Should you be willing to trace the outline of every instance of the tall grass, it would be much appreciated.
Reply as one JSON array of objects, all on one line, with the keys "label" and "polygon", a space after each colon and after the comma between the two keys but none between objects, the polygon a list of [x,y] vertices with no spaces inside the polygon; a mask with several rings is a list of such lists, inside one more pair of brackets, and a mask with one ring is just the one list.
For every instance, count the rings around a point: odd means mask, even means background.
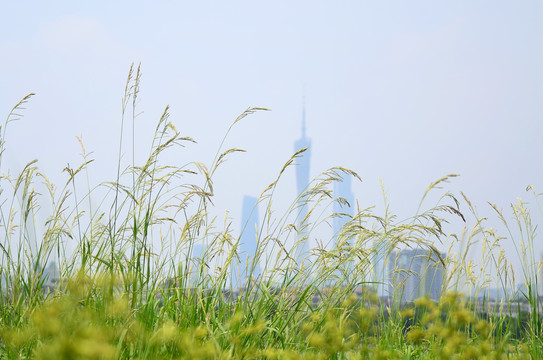
[{"label": "tall grass", "polygon": [[[228,218],[222,223],[213,215],[214,177],[227,158],[244,149],[224,148],[228,134],[246,117],[266,108],[250,107],[234,120],[221,142],[212,163],[191,162],[181,165],[163,165],[161,157],[196,141],[180,134],[169,118],[169,107],[165,108],[156,126],[146,161],[136,163],[134,130],[139,112],[137,106],[142,72],[140,68],[131,67],[123,94],[116,178],[95,186],[88,183],[93,161],[80,140],[83,155],[80,166],[65,168],[66,182],[57,188],[32,161],[14,178],[2,168],[8,125],[22,117],[22,111],[33,94],[26,95],[12,110],[0,130],[0,221],[1,233],[0,357],[5,358],[31,357],[42,358],[399,358],[517,358],[542,356],[538,268],[534,252],[536,233],[528,208],[521,202],[512,205],[517,232],[510,228],[502,211],[492,206],[516,247],[527,289],[521,295],[528,305],[528,312],[521,311],[521,303],[508,294],[498,305],[489,299],[487,289],[496,282],[504,290],[515,284],[514,272],[500,244],[502,237],[486,225],[464,193],[460,198],[449,192],[440,193],[436,204],[426,208],[427,197],[457,175],[448,175],[428,185],[415,216],[401,221],[391,211],[383,189],[384,214],[376,214],[373,207],[362,208],[332,194],[333,183],[349,176],[361,180],[354,171],[338,166],[319,174],[283,213],[276,213],[275,204],[278,183],[307,149],[300,149],[287,160],[275,179],[263,190],[256,203],[265,211],[258,229],[256,254],[251,258],[241,252],[240,236]],[[379,299],[375,290],[383,280],[376,277],[376,261],[393,257],[396,249],[423,248],[445,269],[442,300],[436,303],[424,297],[413,304],[387,303]],[[295,255],[322,225],[329,224],[334,217],[344,217],[346,225],[327,243],[319,243],[302,261]],[[61,267],[59,283],[47,289],[44,267],[53,260]],[[52,210],[43,224],[43,234],[35,230],[41,203],[48,201]],[[123,162],[124,138],[131,120],[131,163]],[[354,216],[330,211],[334,202],[355,208]],[[480,262],[469,260],[476,243],[481,245]],[[458,233],[446,233],[445,229],[461,223]],[[306,218],[298,218],[301,205],[308,209]],[[400,288],[388,295],[401,300]],[[444,258],[437,248],[449,248]],[[231,277],[232,269],[242,276]],[[71,253],[68,244],[77,244]],[[392,276],[400,277],[400,268]]]}]

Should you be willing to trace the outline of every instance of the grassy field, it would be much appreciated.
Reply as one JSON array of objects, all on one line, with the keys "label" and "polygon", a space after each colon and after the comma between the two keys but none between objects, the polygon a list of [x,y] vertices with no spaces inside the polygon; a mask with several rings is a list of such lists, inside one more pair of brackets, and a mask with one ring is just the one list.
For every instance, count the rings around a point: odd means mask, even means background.
[{"label": "grassy field", "polygon": [[[347,175],[359,178],[353,171],[339,167],[321,173],[282,215],[275,213],[273,203],[275,190],[283,174],[305,150],[295,153],[259,197],[259,205],[266,210],[259,229],[257,254],[246,263],[231,223],[218,224],[211,214],[214,173],[236,149],[223,149],[224,139],[211,165],[194,162],[180,168],[160,163],[161,153],[194,140],[180,135],[168,119],[167,107],[157,125],[147,162],[122,164],[120,147],[117,178],[94,187],[85,183],[92,159],[84,152],[81,166],[65,169],[67,182],[58,188],[31,162],[16,176],[8,175],[0,159],[0,233],[0,284],[0,358],[83,359],[422,359],[543,359],[537,276],[538,264],[534,257],[535,228],[528,208],[521,202],[512,204],[514,225],[510,227],[497,206],[495,212],[514,241],[527,285],[519,300],[507,294],[498,304],[483,295],[490,286],[508,289],[516,278],[500,244],[500,236],[489,228],[466,197],[443,192],[437,204],[401,222],[386,207],[384,215],[375,214],[372,208],[360,209],[347,218],[335,248],[315,248],[310,262],[299,263],[293,254],[319,224],[346,214],[323,215],[333,202],[345,202],[332,196],[332,184]],[[375,259],[405,247],[424,248],[438,256],[446,269],[442,296],[438,303],[425,297],[411,303],[399,305],[382,301],[375,292]],[[123,101],[121,133],[127,122],[134,121],[141,74],[140,68],[130,68]],[[14,107],[0,131],[0,157],[5,151],[9,123],[18,119],[31,94]],[[36,240],[35,216],[41,201],[49,201],[53,210],[43,225],[44,231]],[[59,281],[52,286],[44,275],[44,265],[53,261],[60,265]],[[469,261],[467,255],[475,243],[481,244],[480,263]],[[231,283],[231,269],[250,279],[244,287]],[[430,185],[425,195],[436,191],[454,175],[446,176]],[[264,108],[249,108],[236,119],[228,131],[245,117]],[[445,234],[444,225],[461,223],[458,233]],[[451,247],[444,259],[436,249],[437,242]],[[308,215],[303,219],[297,219],[299,204],[307,205]],[[257,261],[263,268],[258,277],[253,276]],[[67,251],[67,244],[77,244],[74,253]],[[200,255],[194,250],[198,244],[205,244]],[[483,310],[491,305],[499,305],[498,311]],[[470,213],[460,213],[460,203],[464,204]],[[48,191],[37,191],[38,185]]]}]

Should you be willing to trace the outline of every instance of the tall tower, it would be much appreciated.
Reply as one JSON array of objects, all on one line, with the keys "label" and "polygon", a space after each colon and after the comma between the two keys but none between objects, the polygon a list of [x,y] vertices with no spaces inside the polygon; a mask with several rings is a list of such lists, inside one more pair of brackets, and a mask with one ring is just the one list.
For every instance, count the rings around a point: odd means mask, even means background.
[{"label": "tall tower", "polygon": [[246,285],[247,278],[258,278],[260,271],[258,261],[255,257],[257,253],[257,245],[258,237],[257,228],[259,224],[259,218],[257,202],[257,198],[249,196],[244,196],[243,200],[242,211],[241,234],[237,250],[240,260],[239,267],[236,260],[233,260],[232,275],[233,287],[238,288]]},{"label": "tall tower", "polygon": [[[304,148],[308,148],[302,155],[296,159],[296,171],[297,193],[299,197],[307,188],[309,184],[310,163],[311,153],[311,140],[306,137],[306,122],[305,99],[304,97],[302,112],[302,137],[295,142],[294,147],[295,152]],[[296,256],[295,258],[300,266],[308,253],[308,235],[306,230],[305,230],[308,224],[303,222],[308,212],[308,207],[307,202],[302,196],[299,200],[298,208],[299,210],[297,224],[299,231],[299,237],[297,240],[301,242],[296,250]]]}]

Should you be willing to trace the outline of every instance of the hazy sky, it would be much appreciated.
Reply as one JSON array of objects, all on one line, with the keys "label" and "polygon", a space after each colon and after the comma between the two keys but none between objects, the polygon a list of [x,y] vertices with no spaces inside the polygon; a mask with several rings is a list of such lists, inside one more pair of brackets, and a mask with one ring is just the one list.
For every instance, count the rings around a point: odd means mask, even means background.
[{"label": "hazy sky", "polygon": [[[171,120],[183,134],[194,138],[199,143],[165,160],[176,164],[198,159],[209,164],[228,126],[247,106],[264,106],[273,111],[253,115],[237,125],[226,144],[249,152],[233,156],[216,176],[217,213],[229,209],[234,220],[240,218],[243,194],[257,196],[273,179],[293,151],[294,141],[300,137],[303,85],[306,90],[307,133],[313,143],[311,164],[313,176],[333,165],[343,165],[360,173],[364,183],[352,185],[361,207],[382,203],[378,179],[384,180],[392,209],[403,217],[413,215],[427,184],[448,173],[460,174],[448,188],[452,191],[464,190],[483,215],[492,215],[486,200],[505,208],[518,197],[533,200],[525,188],[528,183],[543,191],[543,168],[539,160],[543,150],[543,1],[275,1],[93,1],[3,2],[0,7],[0,111],[5,117],[13,105],[28,92],[38,93],[25,110],[25,118],[8,129],[7,161],[14,169],[37,157],[44,172],[60,182],[62,167],[79,162],[78,134],[97,160],[91,168],[96,181],[114,179],[119,138],[121,97],[130,63],[141,62],[143,73],[139,109],[145,113],[136,121],[141,160],[147,152],[153,128],[167,103],[171,106]],[[293,169],[284,178],[286,197],[294,198],[295,181]]]}]

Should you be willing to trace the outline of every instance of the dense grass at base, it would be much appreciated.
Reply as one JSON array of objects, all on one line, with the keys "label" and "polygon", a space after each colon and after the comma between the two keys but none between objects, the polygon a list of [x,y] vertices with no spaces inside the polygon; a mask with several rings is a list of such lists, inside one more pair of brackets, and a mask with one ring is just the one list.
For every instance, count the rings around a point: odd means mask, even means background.
[{"label": "dense grass at base", "polygon": [[1,312],[3,321],[0,331],[2,358],[75,359],[126,359],[137,358],[156,359],[169,358],[192,359],[477,359],[537,359],[542,350],[540,341],[533,343],[527,331],[522,339],[512,339],[506,333],[496,337],[496,319],[482,319],[469,310],[462,296],[451,293],[443,297],[439,303],[426,299],[421,299],[397,312],[386,314],[376,298],[359,299],[352,296],[336,307],[316,311],[285,309],[262,315],[251,312],[251,303],[221,303],[213,308],[206,307],[206,299],[191,301],[174,295],[162,304],[152,295],[141,308],[133,309],[127,294],[108,295],[110,283],[106,276],[94,281],[84,278],[70,280],[65,291],[59,291],[42,303],[24,311],[7,321],[17,310],[4,307]]},{"label": "dense grass at base", "polygon": [[[304,152],[303,148],[286,161],[276,177],[261,193],[257,204],[266,210],[258,230],[258,248],[255,257],[246,262],[230,219],[221,224],[211,214],[214,174],[227,158],[242,149],[222,149],[227,135],[238,122],[262,108],[249,108],[232,123],[210,166],[195,161],[182,166],[161,165],[160,158],[165,151],[177,151],[194,140],[180,135],[170,120],[167,107],[158,122],[147,161],[124,164],[121,134],[117,179],[95,186],[84,182],[93,161],[83,147],[82,165],[65,169],[66,181],[60,188],[50,182],[33,161],[14,177],[2,168],[8,125],[18,119],[31,94],[14,107],[0,131],[0,285],[0,358],[87,359],[151,359],[174,358],[197,359],[514,359],[543,358],[537,272],[533,245],[537,234],[529,210],[522,201],[512,205],[514,226],[510,227],[500,209],[493,207],[516,247],[527,289],[521,296],[530,311],[522,311],[513,297],[505,296],[498,312],[483,313],[477,306],[479,297],[492,285],[507,289],[516,279],[500,242],[503,238],[487,225],[464,194],[440,193],[437,203],[425,208],[425,199],[455,175],[446,176],[427,187],[416,215],[400,222],[391,212],[385,197],[385,213],[377,216],[371,207],[355,210],[354,215],[328,212],[334,202],[349,206],[344,199],[334,198],[331,187],[345,176],[360,177],[352,171],[338,166],[318,175],[284,212],[277,213],[273,200],[282,176]],[[403,248],[423,248],[436,255],[446,269],[441,300],[436,303],[426,297],[398,307],[381,301],[375,294],[375,261]],[[346,221],[340,233],[334,235],[335,244],[312,249],[311,261],[300,261],[295,255],[318,227],[338,217]],[[141,71],[131,67],[125,89],[120,126],[122,135],[135,126]],[[53,210],[42,225],[45,230],[39,235],[34,227],[41,200],[49,202]],[[59,282],[48,288],[43,267],[53,260],[60,265]],[[481,244],[480,264],[467,260],[474,244]],[[250,279],[245,285],[232,284],[231,271]],[[457,233],[444,233],[448,224],[463,224]],[[435,245],[450,249],[443,259]],[[301,205],[308,209],[306,218],[298,218]],[[67,244],[75,244],[75,252],[67,253]],[[195,247],[204,244],[201,254],[196,254]],[[257,277],[256,264],[263,266]]]}]

